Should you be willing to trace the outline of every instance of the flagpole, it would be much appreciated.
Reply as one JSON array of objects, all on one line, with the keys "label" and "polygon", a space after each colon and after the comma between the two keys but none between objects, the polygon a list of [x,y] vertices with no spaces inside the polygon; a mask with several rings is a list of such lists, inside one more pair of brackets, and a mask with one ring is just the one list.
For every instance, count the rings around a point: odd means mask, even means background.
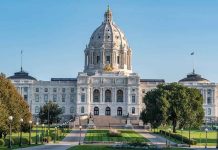
[{"label": "flagpole", "polygon": [[191,54],[192,58],[193,68],[193,74],[195,74],[195,56],[194,58],[195,54],[194,56],[195,52],[193,51]]},{"label": "flagpole", "polygon": [[21,72],[23,71],[23,67],[22,69],[23,63],[23,51],[21,49]]}]

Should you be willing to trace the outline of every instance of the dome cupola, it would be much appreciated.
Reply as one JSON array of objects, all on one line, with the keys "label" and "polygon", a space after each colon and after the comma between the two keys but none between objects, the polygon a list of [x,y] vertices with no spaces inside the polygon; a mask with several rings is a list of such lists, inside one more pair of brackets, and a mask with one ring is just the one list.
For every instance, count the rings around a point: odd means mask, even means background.
[{"label": "dome cupola", "polygon": [[132,68],[131,64],[132,58],[131,50],[129,46],[126,38],[125,35],[117,25],[113,22],[112,17],[112,12],[108,5],[108,8],[104,15],[104,20],[100,26],[95,30],[91,36],[89,43],[86,47],[85,52],[84,50],[85,56],[85,63],[84,72],[88,73],[89,74],[95,74],[95,72],[123,72],[127,74],[132,72]]}]

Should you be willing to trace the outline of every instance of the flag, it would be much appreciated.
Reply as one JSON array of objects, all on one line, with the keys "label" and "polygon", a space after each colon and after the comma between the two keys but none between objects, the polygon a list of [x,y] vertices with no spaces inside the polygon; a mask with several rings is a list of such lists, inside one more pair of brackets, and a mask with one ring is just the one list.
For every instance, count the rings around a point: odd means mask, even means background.
[{"label": "flag", "polygon": [[194,55],[194,52],[192,52],[191,55]]}]

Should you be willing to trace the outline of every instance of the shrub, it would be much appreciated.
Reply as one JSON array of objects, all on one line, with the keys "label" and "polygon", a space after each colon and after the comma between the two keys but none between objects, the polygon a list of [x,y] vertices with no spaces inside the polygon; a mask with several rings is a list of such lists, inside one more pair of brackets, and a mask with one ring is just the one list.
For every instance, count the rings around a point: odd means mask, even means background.
[{"label": "shrub", "polygon": [[[5,142],[5,146],[8,146],[9,144],[9,139],[5,139],[4,142]],[[11,139],[11,144],[14,145],[14,141],[15,140]]]},{"label": "shrub", "polygon": [[25,145],[29,144],[29,138],[25,137],[22,137],[22,144],[26,144]]},{"label": "shrub", "polygon": [[161,134],[166,134],[168,136],[170,133],[170,136],[180,141],[182,141],[183,138],[183,142],[188,144],[195,145],[197,144],[197,141],[193,139],[188,140],[190,139],[189,138],[182,136],[178,134],[175,134],[171,133],[161,130],[160,131]]},{"label": "shrub", "polygon": [[109,133],[109,137],[121,137],[121,132],[115,129],[110,129],[108,135]]},{"label": "shrub", "polygon": [[5,141],[2,139],[0,139],[0,146],[4,146],[5,145]]},{"label": "shrub", "polygon": [[43,142],[49,143],[52,139],[50,136],[46,137],[48,136],[44,137],[43,136],[43,140],[42,138]]},{"label": "shrub", "polygon": [[19,145],[20,141],[20,138],[18,137],[12,137],[12,138],[14,142],[13,144],[15,145]]},{"label": "shrub", "polygon": [[141,147],[148,146],[148,144],[143,141],[145,140],[141,139],[137,139],[139,138],[133,140],[129,143],[128,144],[128,145],[133,146],[140,146]]}]

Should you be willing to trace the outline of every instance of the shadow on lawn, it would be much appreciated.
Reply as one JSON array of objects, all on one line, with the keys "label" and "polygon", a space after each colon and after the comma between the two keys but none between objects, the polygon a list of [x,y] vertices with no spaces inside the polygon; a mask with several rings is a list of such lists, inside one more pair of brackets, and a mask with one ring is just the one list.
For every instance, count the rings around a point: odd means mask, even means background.
[{"label": "shadow on lawn", "polygon": [[132,142],[138,140],[136,141],[146,142],[147,140],[139,134],[137,132],[130,130],[120,130],[121,132],[121,136],[114,137],[110,137],[109,134],[109,130],[89,130],[87,133],[84,141],[87,142]]}]

